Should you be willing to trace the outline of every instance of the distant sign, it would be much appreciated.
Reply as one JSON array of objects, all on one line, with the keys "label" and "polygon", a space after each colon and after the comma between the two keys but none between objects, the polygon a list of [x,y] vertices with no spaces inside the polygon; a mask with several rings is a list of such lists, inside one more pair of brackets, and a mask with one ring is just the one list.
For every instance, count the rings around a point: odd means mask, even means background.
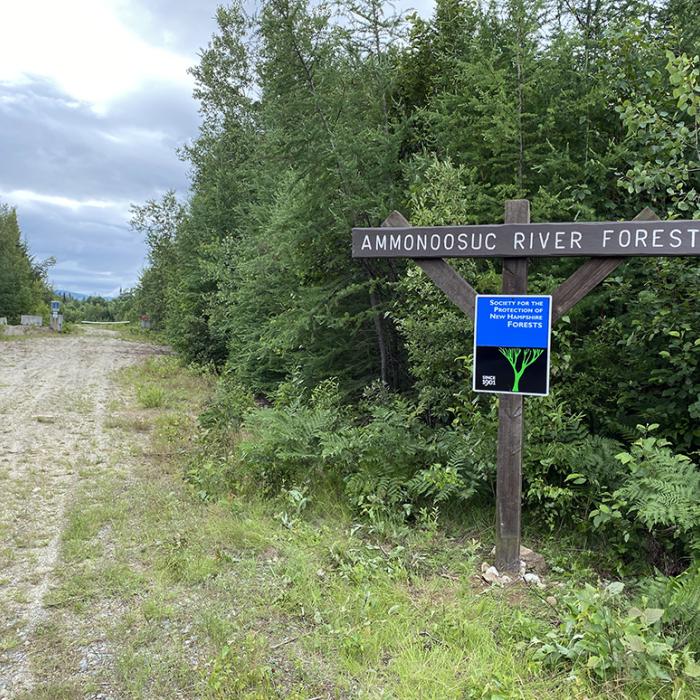
[{"label": "distant sign", "polygon": [[60,308],[60,301],[53,300],[55,301],[51,301],[51,309],[52,313],[54,311],[58,312]]},{"label": "distant sign", "polygon": [[528,395],[547,395],[549,391],[550,342],[551,330],[551,296],[541,295],[477,295],[476,302],[473,377],[473,389],[478,392],[523,394]]},{"label": "distant sign", "polygon": [[527,257],[550,256],[685,256],[700,255],[700,221],[628,221],[621,222],[545,223],[415,227],[354,228],[352,236],[352,256],[358,258],[397,257],[420,258],[453,257]]}]

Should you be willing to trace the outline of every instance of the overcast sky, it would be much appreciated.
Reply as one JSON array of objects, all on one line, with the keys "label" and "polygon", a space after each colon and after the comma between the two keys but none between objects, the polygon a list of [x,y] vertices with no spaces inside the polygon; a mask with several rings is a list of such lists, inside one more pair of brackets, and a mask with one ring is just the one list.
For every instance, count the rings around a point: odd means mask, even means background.
[{"label": "overcast sky", "polygon": [[[175,189],[182,198],[187,195],[187,165],[177,158],[176,149],[197,135],[198,117],[187,68],[197,62],[198,51],[206,45],[215,28],[214,15],[221,0],[14,0],[3,3],[0,30],[0,202],[17,207],[20,225],[32,253],[40,259],[53,255],[58,260],[50,275],[55,288],[110,296],[134,285],[143,266],[146,253],[141,236],[129,230],[129,205],[162,195],[167,189]],[[423,15],[429,13],[432,0],[406,0],[393,4],[399,8],[418,7]]]}]

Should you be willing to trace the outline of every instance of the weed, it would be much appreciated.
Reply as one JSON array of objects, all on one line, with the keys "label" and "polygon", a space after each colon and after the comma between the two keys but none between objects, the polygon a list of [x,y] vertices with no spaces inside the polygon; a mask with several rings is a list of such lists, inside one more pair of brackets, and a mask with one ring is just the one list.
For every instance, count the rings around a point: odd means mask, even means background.
[{"label": "weed", "polygon": [[700,677],[700,666],[687,648],[676,649],[674,640],[663,633],[662,627],[663,609],[646,607],[647,601],[642,598],[641,607],[627,607],[627,602],[621,595],[624,585],[620,582],[613,582],[601,589],[588,585],[567,595],[560,607],[561,620],[557,629],[548,633],[544,640],[534,639],[533,644],[538,648],[535,658],[551,663],[568,662],[575,673],[585,673],[602,682],[614,677],[635,681],[653,680],[671,683],[677,688],[685,686],[684,674],[690,678]]},{"label": "weed", "polygon": [[163,388],[155,384],[148,383],[137,387],[136,391],[138,403],[144,408],[152,409],[161,407],[165,404],[166,394]]},{"label": "weed", "polygon": [[151,423],[147,420],[137,415],[113,415],[106,418],[104,425],[106,429],[120,429],[125,431],[142,432],[147,432],[151,427]]},{"label": "weed", "polygon": [[206,697],[216,700],[234,700],[240,698],[251,700],[264,700],[276,695],[270,667],[265,663],[262,644],[252,635],[235,644],[225,644],[214,659],[206,681]]}]

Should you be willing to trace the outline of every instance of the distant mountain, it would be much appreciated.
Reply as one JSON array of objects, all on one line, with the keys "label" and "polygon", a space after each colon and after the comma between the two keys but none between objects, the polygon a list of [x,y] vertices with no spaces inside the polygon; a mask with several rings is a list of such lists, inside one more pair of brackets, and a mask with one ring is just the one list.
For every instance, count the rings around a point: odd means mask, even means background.
[{"label": "distant mountain", "polygon": [[58,297],[62,297],[64,295],[73,299],[78,300],[83,300],[87,299],[90,295],[64,290],[57,289],[53,290],[55,295]]}]

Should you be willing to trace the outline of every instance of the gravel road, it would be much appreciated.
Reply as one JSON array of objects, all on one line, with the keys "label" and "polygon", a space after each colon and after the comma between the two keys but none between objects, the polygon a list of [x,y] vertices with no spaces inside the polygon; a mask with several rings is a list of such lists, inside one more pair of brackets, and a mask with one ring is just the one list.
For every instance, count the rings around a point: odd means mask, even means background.
[{"label": "gravel road", "polygon": [[157,351],[152,346],[120,340],[112,331],[89,329],[84,335],[59,337],[31,337],[0,343],[0,700],[32,692],[31,652],[34,634],[45,615],[44,598],[51,585],[52,573],[57,562],[67,506],[85,467],[105,462],[113,437],[104,428],[105,414],[120,395],[113,382],[112,372]]}]

